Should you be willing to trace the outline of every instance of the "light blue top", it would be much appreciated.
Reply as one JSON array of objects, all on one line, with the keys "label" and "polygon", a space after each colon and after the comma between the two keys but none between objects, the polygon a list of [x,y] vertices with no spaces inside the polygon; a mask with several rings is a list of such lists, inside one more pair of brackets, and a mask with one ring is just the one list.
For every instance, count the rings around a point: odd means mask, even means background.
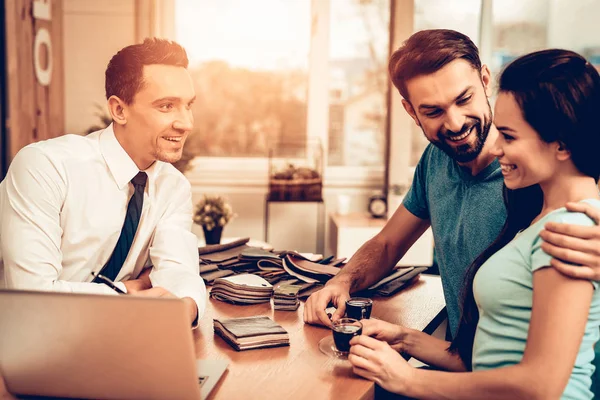
[{"label": "light blue top", "polygon": [[[593,227],[594,221],[582,213],[572,213],[561,207],[548,214],[519,234],[513,240],[487,260],[476,274],[473,289],[480,316],[475,336],[472,357],[472,370],[483,370],[503,367],[519,363],[524,353],[531,316],[533,289],[533,274],[536,270],[549,266],[551,257],[541,249],[542,239],[538,236],[545,223],[553,221]],[[561,399],[592,399],[593,395],[590,389],[593,371],[594,343],[599,339],[600,313],[600,291],[594,290],[591,306],[585,332],[570,379]],[[596,199],[584,200],[600,209],[600,201]],[[599,284],[592,282],[595,290]]]},{"label": "light blue top", "polygon": [[460,166],[443,151],[430,144],[426,149],[417,166],[412,185],[403,202],[407,210],[419,218],[430,220],[434,238],[436,257],[441,276],[451,333],[455,334],[460,318],[459,300],[464,280],[465,271],[475,258],[487,248],[499,234],[506,218],[506,212],[502,197],[503,178],[498,161],[493,162],[476,176],[472,176],[469,171]]}]

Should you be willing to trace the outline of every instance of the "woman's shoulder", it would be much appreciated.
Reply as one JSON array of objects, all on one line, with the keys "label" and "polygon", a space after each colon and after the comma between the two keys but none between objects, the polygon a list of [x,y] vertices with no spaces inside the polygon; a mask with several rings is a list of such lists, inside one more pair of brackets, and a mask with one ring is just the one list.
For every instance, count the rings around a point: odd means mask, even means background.
[{"label": "woman's shoulder", "polygon": [[[554,222],[575,224],[577,225],[592,226],[596,224],[595,221],[584,213],[580,212],[574,212],[568,211],[564,206],[562,208],[555,210],[540,220],[540,223]],[[580,202],[587,203],[599,209],[600,209],[600,199],[594,198],[582,200]]]}]

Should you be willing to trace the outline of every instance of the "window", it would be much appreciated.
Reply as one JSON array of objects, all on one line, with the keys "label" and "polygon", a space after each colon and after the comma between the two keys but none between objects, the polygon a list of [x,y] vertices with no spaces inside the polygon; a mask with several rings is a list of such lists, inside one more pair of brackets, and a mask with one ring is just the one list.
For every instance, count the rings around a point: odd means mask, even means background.
[{"label": "window", "polygon": [[495,1],[493,10],[494,26],[494,67],[498,71],[514,58],[529,52],[546,48],[560,48],[573,50],[581,54],[594,64],[600,66],[600,37],[597,33],[597,17],[600,13],[600,3],[596,0],[584,0],[576,2],[565,0],[532,0],[525,2],[514,0],[509,0],[502,3]]},{"label": "window", "polygon": [[186,145],[195,155],[221,157],[266,157],[270,143],[283,139],[295,141],[306,139],[307,84],[310,31],[310,2],[303,0],[262,0],[255,2],[244,0],[176,0],[176,38],[186,48],[190,61],[190,72],[194,80],[197,97],[194,107],[195,127]]},{"label": "window", "polygon": [[330,34],[329,89],[329,109],[328,166],[376,166],[383,167],[387,110],[386,99],[389,88],[389,80],[387,74],[387,62],[389,54],[389,36],[390,0],[331,0]]},{"label": "window", "polygon": [[519,56],[530,52],[546,48],[548,43],[548,32],[549,0],[531,0],[526,2],[515,0],[506,0],[502,2],[497,1],[493,2],[493,31],[492,58],[489,65],[494,77],[498,76],[504,66]]},{"label": "window", "polygon": [[385,134],[387,111],[386,96],[388,88],[387,70],[390,0],[175,0],[175,39],[186,48],[190,61],[190,70],[196,86],[197,100],[194,105],[195,128],[186,145],[186,151],[197,155],[198,179],[218,180],[224,175],[237,177],[245,182],[265,182],[266,157],[275,143],[321,140],[327,160],[325,174],[326,181],[342,185],[362,184],[379,185],[383,182]]}]

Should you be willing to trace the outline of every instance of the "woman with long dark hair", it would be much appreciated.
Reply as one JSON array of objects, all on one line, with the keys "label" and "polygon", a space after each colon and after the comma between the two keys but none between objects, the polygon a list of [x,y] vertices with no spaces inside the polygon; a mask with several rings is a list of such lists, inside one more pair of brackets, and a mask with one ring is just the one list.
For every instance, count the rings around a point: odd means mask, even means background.
[{"label": "woman with long dark hair", "polygon": [[[437,398],[486,399],[590,399],[594,396],[590,390],[594,356],[593,345],[599,339],[600,313],[600,296],[597,283],[565,276],[550,266],[550,256],[542,250],[539,233],[547,222],[563,222],[587,226],[595,225],[584,213],[568,212],[563,206],[569,202],[587,202],[600,208],[597,183],[600,175],[600,161],[596,153],[600,151],[600,76],[593,66],[577,53],[564,50],[545,50],[523,56],[511,63],[500,75],[494,122],[500,134],[492,150],[502,166],[507,220],[498,238],[476,259],[467,272],[463,294],[463,313],[458,331],[452,344],[433,338],[417,343],[407,343],[404,328],[376,320],[366,320],[362,336],[353,339],[349,359],[356,373],[374,381],[389,391],[421,399]],[[398,353],[410,349],[411,355],[451,372],[413,369]]]}]

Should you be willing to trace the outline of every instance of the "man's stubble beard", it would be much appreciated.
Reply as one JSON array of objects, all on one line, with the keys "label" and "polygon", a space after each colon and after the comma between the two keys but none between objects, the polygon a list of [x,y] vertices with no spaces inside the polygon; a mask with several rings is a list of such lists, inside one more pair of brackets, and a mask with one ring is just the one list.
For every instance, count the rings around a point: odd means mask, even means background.
[{"label": "man's stubble beard", "polygon": [[[484,116],[483,125],[481,120],[475,121],[476,139],[474,145],[466,144],[457,147],[453,147],[445,142],[444,140],[431,140],[425,135],[429,141],[448,155],[452,159],[459,163],[467,163],[476,159],[481,152],[489,134],[492,123],[492,112],[490,103],[487,100],[488,114]],[[425,132],[421,124],[421,128],[424,133]]]}]

